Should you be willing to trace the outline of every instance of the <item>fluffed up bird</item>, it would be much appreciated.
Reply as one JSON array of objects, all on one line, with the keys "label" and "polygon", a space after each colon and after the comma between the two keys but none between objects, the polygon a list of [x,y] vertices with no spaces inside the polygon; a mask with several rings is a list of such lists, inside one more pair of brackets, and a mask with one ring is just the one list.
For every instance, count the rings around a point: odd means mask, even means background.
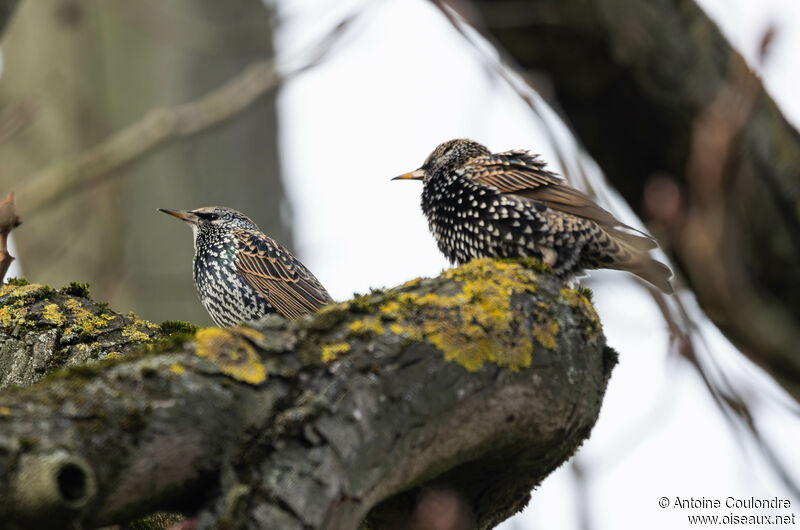
[{"label": "fluffed up bird", "polygon": [[538,156],[523,150],[515,150],[493,154],[483,145],[467,139],[456,139],[440,144],[428,157],[420,168],[392,180],[423,180],[422,209],[439,248],[452,263],[462,264],[474,258],[485,257],[515,258],[536,256],[563,277],[579,274],[585,269],[608,268],[631,272],[668,294],[674,292],[669,282],[671,270],[650,257],[648,251],[658,246],[655,240],[621,222],[582,193],[548,170]]},{"label": "fluffed up bird", "polygon": [[193,230],[195,252],[193,268],[195,285],[200,299],[214,322],[220,326],[232,326],[244,321],[257,319],[274,311],[288,318],[295,318],[315,312],[332,301],[327,291],[306,267],[282,246],[261,232],[254,222],[238,211],[225,207],[213,206],[189,211],[185,210],[159,209],[163,212],[188,222]]}]

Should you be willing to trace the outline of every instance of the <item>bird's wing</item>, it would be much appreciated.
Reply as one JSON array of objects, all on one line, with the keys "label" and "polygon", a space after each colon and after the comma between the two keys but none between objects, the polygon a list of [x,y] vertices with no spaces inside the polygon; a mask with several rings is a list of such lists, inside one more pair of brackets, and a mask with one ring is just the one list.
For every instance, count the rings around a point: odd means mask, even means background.
[{"label": "bird's wing", "polygon": [[248,230],[238,230],[234,232],[238,247],[237,258],[235,262],[237,270],[247,283],[263,295],[279,313],[288,318],[297,318],[306,314],[314,313],[333,300],[321,284],[308,269],[286,250],[270,238],[259,232]]},{"label": "bird's wing", "polygon": [[582,192],[570,186],[561,178],[545,168],[545,163],[536,156],[521,150],[515,150],[472,158],[463,168],[465,176],[479,184],[496,188],[501,192],[517,195],[541,202],[552,209],[594,221],[604,229],[622,238],[635,247],[644,250],[655,248],[657,245],[652,238],[644,234],[640,236],[624,232],[620,228],[641,232],[621,222],[609,212],[599,206]]}]

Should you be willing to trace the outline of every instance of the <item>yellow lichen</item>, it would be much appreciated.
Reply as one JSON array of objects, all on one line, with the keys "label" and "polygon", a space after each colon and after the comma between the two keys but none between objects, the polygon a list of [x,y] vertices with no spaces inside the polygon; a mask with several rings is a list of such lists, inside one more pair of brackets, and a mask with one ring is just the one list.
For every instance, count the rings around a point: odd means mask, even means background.
[{"label": "yellow lichen", "polygon": [[20,286],[11,284],[3,284],[0,288],[0,296],[10,295],[14,297],[25,297],[39,292],[43,287],[41,284],[32,283]]},{"label": "yellow lichen", "polygon": [[7,416],[11,414],[11,409],[8,407],[4,406],[0,406],[0,416]]},{"label": "yellow lichen", "polygon": [[258,384],[266,381],[266,370],[250,340],[263,340],[263,335],[249,328],[239,327],[230,329],[212,328],[199,329],[196,335],[196,355],[208,359],[216,364],[222,372],[237,380],[252,384]]},{"label": "yellow lichen", "polygon": [[402,307],[397,300],[390,300],[380,305],[379,310],[382,316],[388,319],[397,319],[401,317],[401,311]]},{"label": "yellow lichen", "polygon": [[62,324],[64,320],[64,316],[57,304],[53,303],[44,306],[43,311],[43,318],[57,325]]},{"label": "yellow lichen", "polygon": [[83,307],[81,303],[75,299],[69,298],[64,303],[64,307],[67,311],[73,320],[64,332],[69,333],[73,333],[77,334],[86,333],[94,335],[108,326],[108,322],[117,318],[113,315],[107,315],[105,314],[95,315]]},{"label": "yellow lichen", "polygon": [[341,355],[346,353],[350,351],[351,347],[348,343],[339,343],[335,344],[323,345],[321,353],[321,358],[323,362],[329,362],[334,360]]},{"label": "yellow lichen", "polygon": [[114,351],[107,353],[105,357],[107,359],[118,359],[122,358],[122,354],[119,352]]},{"label": "yellow lichen", "polygon": [[351,336],[368,336],[371,334],[379,335],[383,333],[384,329],[379,318],[372,316],[360,320],[356,320],[350,323],[348,327]]},{"label": "yellow lichen", "polygon": [[[524,263],[481,259],[443,273],[443,277],[458,281],[462,289],[451,295],[401,293],[381,305],[379,311],[384,319],[403,321],[389,324],[393,334],[406,335],[415,340],[423,337],[443,352],[445,359],[456,361],[470,371],[478,370],[487,361],[516,370],[530,365],[533,345],[529,339],[511,339],[516,336],[510,305],[511,295],[516,292],[534,292],[537,282],[536,273]],[[543,329],[553,331],[552,324],[547,324]],[[552,334],[557,333],[557,323]]]},{"label": "yellow lichen", "polygon": [[600,319],[590,301],[584,294],[575,289],[563,288],[560,291],[561,298],[571,307],[579,310],[588,322],[587,328],[583,330],[586,335],[590,337],[596,336],[602,329]]},{"label": "yellow lichen", "polygon": [[559,330],[559,324],[554,320],[549,320],[544,323],[536,323],[533,327],[533,335],[541,345],[548,349],[556,349],[556,342],[555,338]]},{"label": "yellow lichen", "polygon": [[27,313],[27,307],[16,307],[2,306],[0,309],[0,327],[9,328],[17,324],[24,324]]},{"label": "yellow lichen", "polygon": [[148,335],[141,330],[136,322],[135,323],[122,327],[122,336],[133,341],[142,342],[148,342],[152,339]]},{"label": "yellow lichen", "polygon": [[178,375],[182,374],[186,371],[184,367],[177,363],[173,363],[169,368],[170,372]]}]

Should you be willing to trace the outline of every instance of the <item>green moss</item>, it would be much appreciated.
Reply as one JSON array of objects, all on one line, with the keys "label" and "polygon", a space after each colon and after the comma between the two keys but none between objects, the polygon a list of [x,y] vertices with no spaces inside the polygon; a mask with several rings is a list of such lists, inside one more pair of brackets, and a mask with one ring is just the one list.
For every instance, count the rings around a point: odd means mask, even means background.
[{"label": "green moss", "polygon": [[73,375],[82,378],[89,378],[98,375],[107,365],[103,364],[100,362],[91,362],[89,363],[83,363],[74,365],[68,368],[64,374],[65,375]]},{"label": "green moss", "polygon": [[589,302],[593,302],[593,292],[590,288],[582,286],[583,285],[579,285],[576,287],[576,291],[577,291],[586,298]]},{"label": "green moss", "polygon": [[353,298],[348,302],[350,311],[356,313],[370,313],[372,306],[370,295],[365,295],[354,293]]},{"label": "green moss", "polygon": [[88,284],[73,281],[68,285],[62,288],[61,291],[64,294],[75,296],[77,297],[90,298],[90,289]]},{"label": "green moss", "polygon": [[178,333],[175,333],[166,337],[153,338],[151,342],[146,344],[146,346],[141,353],[146,354],[155,354],[174,351],[181,348],[185,343],[194,339],[194,335],[190,335]]},{"label": "green moss", "polygon": [[349,313],[349,303],[334,303],[324,306],[319,312],[312,316],[312,321],[309,328],[316,331],[323,331],[330,330],[348,317]]},{"label": "green moss", "polygon": [[619,356],[618,352],[609,346],[605,346],[603,350],[603,368],[607,378],[609,377],[612,369],[618,364],[619,360]]},{"label": "green moss", "polygon": [[121,526],[121,530],[163,530],[171,527],[185,520],[187,517],[179,513],[167,512],[158,512]]},{"label": "green moss", "polygon": [[6,283],[9,285],[16,286],[24,286],[29,284],[30,283],[27,279],[23,278],[9,278]]},{"label": "green moss", "polygon": [[20,447],[23,452],[28,452],[34,450],[39,444],[39,440],[35,438],[21,437],[19,440]]},{"label": "green moss", "polygon": [[171,335],[176,333],[185,335],[194,336],[200,327],[193,324],[181,321],[166,320],[160,324],[159,328],[162,333],[166,335]]},{"label": "green moss", "polygon": [[62,366],[68,357],[69,352],[69,348],[65,347],[55,351],[49,362],[49,367],[54,368]]}]

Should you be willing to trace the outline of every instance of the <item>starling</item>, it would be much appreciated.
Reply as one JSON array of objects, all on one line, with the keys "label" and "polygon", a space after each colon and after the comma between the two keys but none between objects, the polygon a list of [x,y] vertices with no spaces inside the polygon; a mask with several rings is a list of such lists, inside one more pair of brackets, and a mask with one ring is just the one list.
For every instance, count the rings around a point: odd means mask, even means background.
[{"label": "starling", "polygon": [[440,144],[428,157],[421,168],[393,179],[423,180],[421,207],[439,248],[452,263],[462,264],[474,258],[485,257],[515,258],[535,256],[551,267],[557,275],[564,277],[580,274],[584,269],[605,268],[629,271],[668,294],[674,292],[668,280],[672,274],[668,267],[650,258],[648,250],[658,247],[654,239],[624,224],[555,174],[547,170],[543,161],[523,149],[493,154],[483,145],[467,139],[456,139]]},{"label": "starling", "polygon": [[201,302],[218,326],[232,326],[244,321],[257,319],[268,313],[277,312],[287,318],[295,318],[317,311],[332,300],[327,291],[306,267],[282,246],[261,232],[254,222],[239,212],[229,208],[214,206],[189,211],[165,209],[159,210],[190,223],[193,232],[195,252],[193,270],[194,281]]}]

